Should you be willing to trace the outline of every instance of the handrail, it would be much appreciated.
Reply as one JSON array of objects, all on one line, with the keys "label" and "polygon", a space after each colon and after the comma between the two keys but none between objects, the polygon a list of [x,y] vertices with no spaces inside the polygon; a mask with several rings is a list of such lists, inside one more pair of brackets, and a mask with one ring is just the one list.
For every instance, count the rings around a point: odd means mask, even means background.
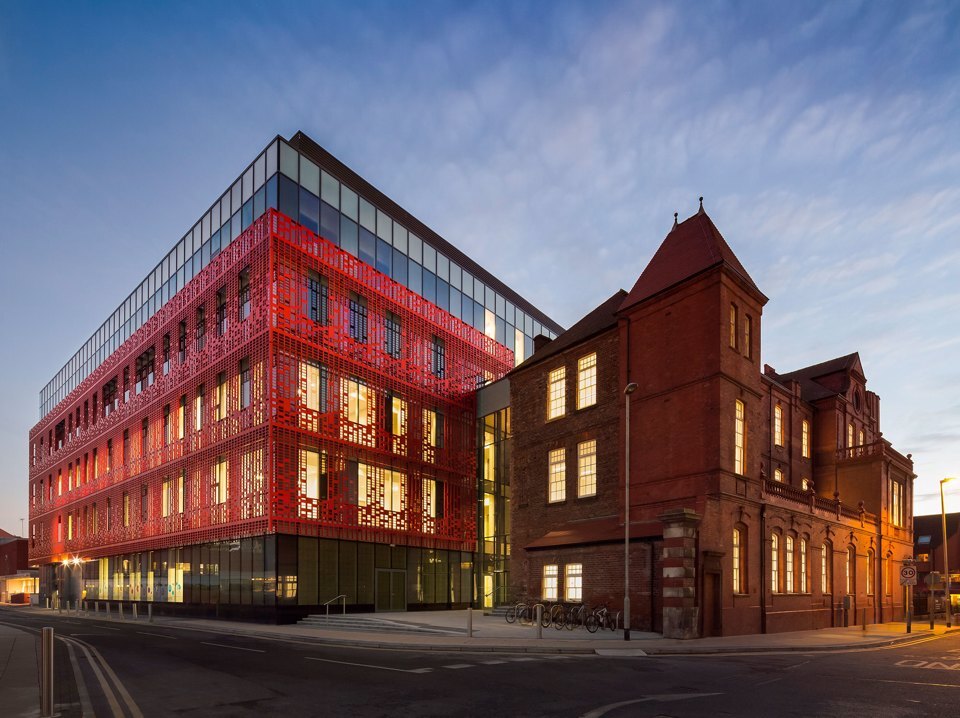
[{"label": "handrail", "polygon": [[340,599],[342,603],[342,615],[345,615],[345,602],[346,594],[340,594],[322,604],[326,607],[326,621],[329,622],[329,612],[330,604]]}]

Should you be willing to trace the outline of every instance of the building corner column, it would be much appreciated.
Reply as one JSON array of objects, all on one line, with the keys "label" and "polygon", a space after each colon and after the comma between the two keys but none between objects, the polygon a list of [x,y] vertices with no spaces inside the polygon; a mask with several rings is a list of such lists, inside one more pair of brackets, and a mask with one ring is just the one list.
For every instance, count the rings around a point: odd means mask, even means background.
[{"label": "building corner column", "polygon": [[663,524],[663,612],[662,617],[663,637],[685,639],[698,638],[700,634],[700,618],[697,597],[697,546],[698,532],[702,517],[690,508],[669,509],[657,517]]}]

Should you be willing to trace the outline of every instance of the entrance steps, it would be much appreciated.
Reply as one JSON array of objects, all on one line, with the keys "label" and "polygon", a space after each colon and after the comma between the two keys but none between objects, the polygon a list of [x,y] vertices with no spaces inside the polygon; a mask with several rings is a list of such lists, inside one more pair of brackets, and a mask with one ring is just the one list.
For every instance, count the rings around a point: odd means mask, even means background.
[{"label": "entrance steps", "polygon": [[318,628],[333,630],[420,634],[457,636],[465,634],[465,629],[447,628],[441,628],[413,622],[354,614],[332,614],[328,616],[324,614],[312,614],[300,620],[297,624]]}]

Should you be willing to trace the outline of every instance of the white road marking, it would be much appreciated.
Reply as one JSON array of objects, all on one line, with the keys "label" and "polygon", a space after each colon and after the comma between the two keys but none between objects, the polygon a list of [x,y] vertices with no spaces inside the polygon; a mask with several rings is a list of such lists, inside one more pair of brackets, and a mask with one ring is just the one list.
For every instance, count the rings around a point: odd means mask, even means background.
[{"label": "white road marking", "polygon": [[304,659],[336,664],[375,669],[384,670],[395,672],[420,674],[432,672],[432,668],[405,669],[369,664],[365,664],[308,656]]},{"label": "white road marking", "polygon": [[484,665],[497,665],[504,664],[507,662],[503,660],[489,660],[480,662]]},{"label": "white road marking", "polygon": [[83,715],[94,715],[93,707],[90,701],[89,693],[79,665],[73,645],[69,642],[65,642],[73,669]]},{"label": "white road marking", "polygon": [[228,649],[239,650],[245,651],[252,652],[264,653],[266,651],[259,649],[255,649],[210,642],[200,642],[206,645],[228,648]]},{"label": "white road marking", "polygon": [[470,668],[474,667],[474,664],[454,664],[450,665],[442,666],[442,668],[455,670],[462,669]]},{"label": "white road marking", "polygon": [[533,657],[510,657],[505,660],[513,662],[528,662],[540,660],[539,658]]},{"label": "white road marking", "polygon": [[[953,663],[949,665],[939,661],[931,661],[908,659],[904,659],[894,664],[895,666],[911,668],[960,671],[960,663]],[[956,657],[951,657],[946,660],[955,660]]]},{"label": "white road marking", "polygon": [[954,684],[948,684],[924,682],[902,681],[886,679],[863,678],[859,678],[859,680],[875,682],[882,682],[886,683],[910,685],[923,686],[945,687],[950,688],[960,688],[960,685]]},{"label": "white road marking", "polygon": [[176,637],[163,634],[147,632],[137,631],[138,634],[151,636],[160,637],[173,640],[177,640]]},{"label": "white road marking", "polygon": [[605,705],[584,714],[579,718],[598,718],[618,708],[638,703],[655,701],[658,702],[669,702],[695,698],[723,695],[720,693],[699,693],[697,694],[666,694],[646,696],[641,698]]}]

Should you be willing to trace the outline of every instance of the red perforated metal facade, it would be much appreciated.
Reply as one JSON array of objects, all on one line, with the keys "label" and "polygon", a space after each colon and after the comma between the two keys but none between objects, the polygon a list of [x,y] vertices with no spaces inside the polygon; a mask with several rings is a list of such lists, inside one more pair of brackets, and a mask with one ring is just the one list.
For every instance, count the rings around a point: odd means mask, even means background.
[{"label": "red perforated metal facade", "polygon": [[280,214],[270,209],[223,251],[30,432],[30,558],[37,565],[77,556],[86,559],[274,533],[473,551],[476,541],[476,452],[474,395],[478,382],[501,377],[513,364],[513,352]]}]

